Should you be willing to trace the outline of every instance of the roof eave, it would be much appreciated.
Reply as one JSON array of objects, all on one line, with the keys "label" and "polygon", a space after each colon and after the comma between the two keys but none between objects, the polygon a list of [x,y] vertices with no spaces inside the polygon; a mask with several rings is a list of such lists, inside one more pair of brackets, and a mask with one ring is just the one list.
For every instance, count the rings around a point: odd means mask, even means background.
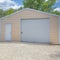
[{"label": "roof eave", "polygon": [[24,8],[21,10],[16,12],[9,15],[5,16],[1,18],[0,19],[7,18],[7,17],[18,13],[24,10],[32,10],[36,11],[40,13],[48,14],[48,15],[60,17],[59,15],[52,14],[40,11],[33,9],[28,8]]}]

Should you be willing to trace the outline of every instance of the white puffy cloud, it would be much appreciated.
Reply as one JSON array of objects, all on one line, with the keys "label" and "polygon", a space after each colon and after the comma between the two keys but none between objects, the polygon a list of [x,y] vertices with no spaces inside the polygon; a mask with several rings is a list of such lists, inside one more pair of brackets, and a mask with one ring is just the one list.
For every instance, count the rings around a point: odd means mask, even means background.
[{"label": "white puffy cloud", "polygon": [[60,12],[60,8],[56,8],[56,9],[53,10],[56,11]]},{"label": "white puffy cloud", "polygon": [[47,1],[49,0],[44,0]]},{"label": "white puffy cloud", "polygon": [[0,2],[4,2],[6,0],[0,0]]},{"label": "white puffy cloud", "polygon": [[60,2],[60,0],[55,0],[58,2]]},{"label": "white puffy cloud", "polygon": [[5,10],[10,8],[17,9],[23,5],[17,5],[19,4],[12,0],[0,0],[0,9],[1,9]]}]

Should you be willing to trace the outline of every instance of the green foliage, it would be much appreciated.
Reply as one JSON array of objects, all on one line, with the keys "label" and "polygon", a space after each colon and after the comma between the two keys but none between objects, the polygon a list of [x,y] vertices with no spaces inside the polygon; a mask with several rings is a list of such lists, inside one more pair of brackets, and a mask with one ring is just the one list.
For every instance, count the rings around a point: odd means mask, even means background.
[{"label": "green foliage", "polygon": [[12,14],[15,10],[11,8],[5,11],[5,15],[7,15]]},{"label": "green foliage", "polygon": [[51,7],[55,4],[56,0],[49,0],[45,2],[42,4],[42,6],[41,10],[45,12],[50,12],[54,9]]},{"label": "green foliage", "polygon": [[5,16],[5,12],[1,9],[0,10],[0,18],[4,16]]},{"label": "green foliage", "polygon": [[42,4],[44,0],[24,0],[23,2],[24,8],[32,8],[37,10],[40,9],[41,5]]},{"label": "green foliage", "polygon": [[20,9],[15,9],[11,8],[7,10],[0,9],[0,18],[5,16],[8,15],[12,14],[13,13],[22,9],[24,8],[22,7],[18,8]]},{"label": "green foliage", "polygon": [[46,12],[50,12],[52,10],[52,6],[55,4],[56,0],[46,0],[48,1],[44,0],[24,0],[23,2],[24,8],[32,8],[38,10],[40,10]]},{"label": "green foliage", "polygon": [[11,14],[17,11],[17,10],[12,9],[12,8],[9,9],[4,11],[3,9],[0,9],[0,18],[7,15]]},{"label": "green foliage", "polygon": [[20,9],[19,7],[17,11],[24,9],[22,8],[24,7],[20,7]]},{"label": "green foliage", "polygon": [[59,15],[60,15],[60,12],[56,11],[54,11],[50,13],[54,14]]}]

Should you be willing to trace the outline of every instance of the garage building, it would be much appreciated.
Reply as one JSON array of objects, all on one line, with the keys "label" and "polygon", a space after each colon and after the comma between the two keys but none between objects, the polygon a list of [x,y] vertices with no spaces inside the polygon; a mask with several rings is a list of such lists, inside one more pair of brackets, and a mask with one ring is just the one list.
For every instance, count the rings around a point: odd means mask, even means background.
[{"label": "garage building", "polygon": [[45,43],[56,44],[60,44],[60,16],[55,15],[51,14],[36,10],[27,8],[23,9],[17,12],[12,14],[5,17],[0,18],[0,41],[5,42],[28,42],[41,43]]}]

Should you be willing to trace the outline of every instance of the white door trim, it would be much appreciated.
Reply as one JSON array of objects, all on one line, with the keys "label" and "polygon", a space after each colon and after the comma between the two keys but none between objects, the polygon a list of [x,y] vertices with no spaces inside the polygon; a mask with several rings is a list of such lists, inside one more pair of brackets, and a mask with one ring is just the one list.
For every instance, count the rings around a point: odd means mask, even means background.
[{"label": "white door trim", "polygon": [[58,23],[58,44],[60,44],[60,18],[59,16]]},{"label": "white door trim", "polygon": [[2,29],[1,26],[2,28],[1,22],[3,21],[0,21],[0,42],[1,40],[2,33]]}]

